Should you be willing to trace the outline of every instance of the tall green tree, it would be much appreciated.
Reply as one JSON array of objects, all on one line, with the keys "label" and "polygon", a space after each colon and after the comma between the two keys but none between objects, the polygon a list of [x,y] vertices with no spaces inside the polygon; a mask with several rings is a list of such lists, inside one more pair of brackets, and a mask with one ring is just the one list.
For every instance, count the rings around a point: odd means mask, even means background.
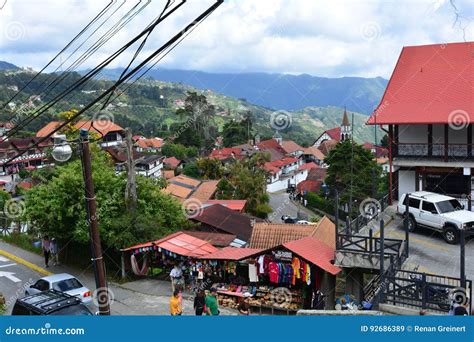
[{"label": "tall green tree", "polygon": [[246,143],[248,142],[252,135],[252,112],[247,112],[244,117],[243,121],[236,121],[232,120],[224,124],[222,133],[223,139],[223,145],[226,147],[230,147]]},{"label": "tall green tree", "polygon": [[[179,204],[176,200],[160,191],[159,187],[151,179],[143,177],[137,177],[137,186],[138,200],[134,216],[130,215],[126,208],[125,191],[126,180],[124,175],[116,176],[110,157],[105,153],[94,147],[92,157],[93,178],[97,202],[97,213],[102,240],[104,245],[118,249],[132,244],[162,237],[167,234],[184,228],[189,225]],[[84,186],[80,161],[76,160],[57,168],[56,172],[52,178],[32,188],[26,195],[26,216],[36,229],[45,234],[66,240],[72,239],[80,243],[89,243],[89,233],[84,200]]]},{"label": "tall green tree", "polygon": [[215,113],[215,107],[208,102],[206,96],[199,94],[196,92],[188,92],[185,102],[184,108],[178,109],[176,113],[184,122],[180,128],[175,133],[175,141],[186,145],[190,145],[198,147],[204,147],[210,144],[217,136],[217,127],[214,121]]},{"label": "tall green tree", "polygon": [[[381,178],[381,168],[376,162],[373,153],[369,150],[363,148],[362,146],[347,140],[340,143],[333,149],[325,159],[325,163],[329,164],[326,180],[325,180],[331,190],[337,189],[339,191],[341,203],[348,203],[350,198],[359,202],[367,198],[373,196],[373,189],[378,189]],[[330,194],[335,194],[332,190]]]},{"label": "tall green tree", "polygon": [[268,174],[262,167],[262,163],[269,160],[268,154],[258,153],[251,158],[243,160],[237,161],[229,166],[226,172],[227,177],[223,178],[219,183],[216,196],[220,199],[243,199],[247,200],[246,211],[259,217],[266,218],[268,214],[273,211],[269,205],[269,198],[266,192],[267,178]]},{"label": "tall green tree", "polygon": [[224,170],[221,161],[215,158],[198,158],[196,161],[196,165],[199,171],[200,176],[205,179],[218,179],[222,178]]}]

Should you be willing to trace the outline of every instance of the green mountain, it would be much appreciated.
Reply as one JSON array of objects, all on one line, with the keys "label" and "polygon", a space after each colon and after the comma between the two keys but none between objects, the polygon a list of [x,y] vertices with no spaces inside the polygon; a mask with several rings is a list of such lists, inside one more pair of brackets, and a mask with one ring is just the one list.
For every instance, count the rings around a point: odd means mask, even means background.
[{"label": "green mountain", "polygon": [[[211,73],[192,70],[176,70],[157,68],[149,71],[147,75],[153,79],[168,82],[187,84],[199,89],[205,90],[209,89],[228,96],[245,99],[249,102],[265,107],[289,110],[300,110],[307,107],[325,107],[329,106],[340,107],[346,106],[348,110],[355,111],[370,115],[378,104],[389,81],[380,77],[371,78],[353,77],[330,78],[313,76],[307,74],[295,75],[272,73]],[[123,69],[106,69],[103,73],[104,77],[111,79],[118,79]]]},{"label": "green mountain", "polygon": [[[250,103],[245,100],[223,95],[209,90],[201,91],[187,85],[146,79],[142,79],[124,91],[122,95],[113,100],[102,113],[123,127],[130,127],[137,135],[165,137],[172,135],[183,123],[181,118],[176,115],[176,111],[185,98],[188,91],[196,91],[205,94],[208,100],[216,109],[215,120],[220,130],[228,120],[240,120],[249,110],[254,116],[254,133],[259,135],[263,139],[273,136],[276,125],[272,118],[289,118],[290,125],[283,124],[284,129],[278,132],[286,139],[291,139],[303,145],[310,145],[326,129],[339,126],[342,119],[343,109],[331,106],[323,107],[308,107],[301,110],[284,112],[276,112],[272,109]],[[98,96],[113,84],[110,80],[92,80],[77,89],[66,99],[61,101],[46,113],[34,121],[23,130],[22,135],[31,135],[48,122],[56,119],[59,112],[75,109],[80,109]],[[32,73],[22,70],[13,71],[0,71],[0,108],[16,93],[16,89],[21,88],[31,79]],[[0,110],[0,121],[9,120],[17,107],[33,95],[40,95],[40,89],[54,80],[55,75],[42,74],[4,110]],[[373,128],[364,125],[368,116],[354,112],[354,136],[358,142],[373,141]],[[34,105],[39,106],[49,101],[81,77],[78,73],[70,73],[58,84],[38,100],[34,101]],[[88,116],[93,117],[95,111],[89,111]],[[378,132],[378,138],[383,135]]]}]

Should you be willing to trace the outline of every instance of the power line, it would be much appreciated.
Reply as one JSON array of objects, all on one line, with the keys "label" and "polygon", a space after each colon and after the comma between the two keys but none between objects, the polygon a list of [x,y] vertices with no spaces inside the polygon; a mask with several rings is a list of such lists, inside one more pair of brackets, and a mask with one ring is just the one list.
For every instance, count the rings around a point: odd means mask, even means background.
[{"label": "power line", "polygon": [[6,106],[12,101],[23,91],[43,72],[65,51],[84,33],[98,20],[108,11],[116,0],[111,0],[111,2],[96,15],[72,40],[51,60],[30,80],[11,98],[5,102],[1,109],[5,109]]},{"label": "power line", "polygon": [[[182,1],[159,19],[153,20],[151,25],[149,25],[147,29],[144,30],[125,45],[110,56],[76,82],[69,87],[49,102],[41,107],[35,112],[31,114],[14,127],[5,137],[4,139],[11,137],[27,125],[44,113],[55,104],[57,103],[66,96],[85,83],[96,76],[99,72],[125,51],[142,37],[156,28],[156,26],[172,14],[186,2],[183,0]],[[170,0],[167,1],[169,4]]]},{"label": "power line", "polygon": [[[223,0],[217,0],[215,3],[202,13],[193,21],[150,55],[143,61],[129,72],[120,80],[119,80],[111,87],[80,111],[54,129],[51,133],[37,142],[31,147],[34,148],[52,136],[68,124],[73,121],[95,105],[105,98],[119,86],[135,75],[139,71],[151,60],[173,45],[176,42],[200,22],[205,19],[219,7],[223,2]],[[22,155],[27,152],[23,152],[6,161],[6,164]],[[164,16],[163,19],[170,14],[184,3],[184,1]],[[133,41],[138,40],[143,34],[143,33],[131,40]],[[156,24],[158,24],[158,20]]]}]

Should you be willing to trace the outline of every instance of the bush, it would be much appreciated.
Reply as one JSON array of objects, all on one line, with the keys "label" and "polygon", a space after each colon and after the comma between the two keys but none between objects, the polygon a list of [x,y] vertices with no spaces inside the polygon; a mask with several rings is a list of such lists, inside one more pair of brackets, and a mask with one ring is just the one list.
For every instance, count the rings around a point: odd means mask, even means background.
[{"label": "bush", "polygon": [[255,216],[259,217],[260,218],[267,218],[268,214],[269,214],[272,212],[272,208],[267,204],[265,203],[257,205],[257,206],[255,210]]},{"label": "bush", "polygon": [[41,247],[35,247],[32,243],[39,240],[39,239],[30,235],[22,233],[12,233],[12,234],[4,236],[0,238],[6,242],[19,247],[25,250],[26,250],[39,254],[41,253]]}]

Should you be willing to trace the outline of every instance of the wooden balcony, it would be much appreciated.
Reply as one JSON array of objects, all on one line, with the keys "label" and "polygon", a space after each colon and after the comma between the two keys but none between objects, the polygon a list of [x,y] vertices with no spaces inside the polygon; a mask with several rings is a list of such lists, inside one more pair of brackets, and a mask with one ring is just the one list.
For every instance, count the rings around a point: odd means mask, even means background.
[{"label": "wooden balcony", "polygon": [[444,159],[445,161],[452,160],[474,159],[474,144],[446,144],[435,143],[431,144],[425,143],[394,143],[392,149],[393,156],[400,158],[417,158]]}]

